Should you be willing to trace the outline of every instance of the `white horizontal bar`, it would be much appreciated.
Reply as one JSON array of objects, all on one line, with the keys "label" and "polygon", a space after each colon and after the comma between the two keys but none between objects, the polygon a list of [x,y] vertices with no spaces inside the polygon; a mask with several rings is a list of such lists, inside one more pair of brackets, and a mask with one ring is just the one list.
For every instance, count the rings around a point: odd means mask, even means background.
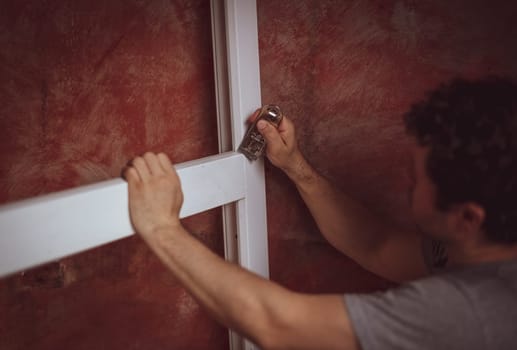
[{"label": "white horizontal bar", "polygon": [[[121,179],[115,179],[0,206],[0,277],[92,248],[133,234],[128,212],[127,183]],[[245,195],[244,158],[241,154],[230,152],[176,165],[181,182],[184,195],[184,203],[180,214],[182,218],[219,206],[242,199]]]}]

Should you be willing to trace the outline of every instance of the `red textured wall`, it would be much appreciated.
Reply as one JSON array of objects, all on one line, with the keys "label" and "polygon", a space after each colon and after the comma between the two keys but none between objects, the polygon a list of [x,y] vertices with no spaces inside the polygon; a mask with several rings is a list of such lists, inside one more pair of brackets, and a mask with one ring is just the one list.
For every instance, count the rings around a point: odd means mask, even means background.
[{"label": "red textured wall", "polygon": [[[454,76],[479,77],[488,74],[503,74],[517,78],[517,3],[513,1],[482,1],[478,0],[430,1],[357,0],[353,1],[325,0],[277,1],[273,0],[258,0],[262,95],[264,103],[278,103],[295,122],[302,151],[313,165],[350,195],[366,204],[376,212],[404,226],[411,225],[406,201],[405,156],[406,139],[400,117],[411,103],[421,98],[427,90]],[[387,287],[387,283],[366,272],[331,248],[324,242],[292,184],[279,170],[267,165],[267,189],[271,272],[272,278],[297,290],[310,291],[338,291],[342,292],[365,291]]]},{"label": "red textured wall", "polygon": [[[21,1],[13,0],[0,2],[0,165],[0,202],[6,202],[116,177],[129,159],[147,150],[166,151],[176,163],[217,153],[217,142],[209,2],[204,0],[144,1]],[[137,237],[132,237],[0,281],[0,349],[228,349],[227,331],[209,318]],[[223,250],[221,215],[215,210],[186,220],[187,227],[221,255]]]},{"label": "red textured wall", "polygon": [[[0,1],[0,202],[5,202],[115,177],[128,159],[146,150],[165,150],[175,163],[216,153],[217,147],[208,1],[39,1]],[[348,193],[402,225],[410,225],[406,203],[404,170],[406,142],[399,117],[411,103],[438,83],[456,75],[482,76],[488,73],[502,73],[517,77],[516,6],[502,1],[420,1],[364,0],[350,1],[310,0],[288,1],[258,0],[262,95],[264,103],[278,103],[296,123],[302,150],[314,166],[337,183]],[[227,349],[227,332],[208,318],[137,237],[133,237],[66,259],[0,281],[0,349]],[[267,165],[267,183],[271,278],[296,290],[345,292],[375,290],[391,284],[368,273],[324,243],[294,187],[282,173]],[[188,227],[212,248],[222,254],[221,218],[217,210],[185,220]]]}]

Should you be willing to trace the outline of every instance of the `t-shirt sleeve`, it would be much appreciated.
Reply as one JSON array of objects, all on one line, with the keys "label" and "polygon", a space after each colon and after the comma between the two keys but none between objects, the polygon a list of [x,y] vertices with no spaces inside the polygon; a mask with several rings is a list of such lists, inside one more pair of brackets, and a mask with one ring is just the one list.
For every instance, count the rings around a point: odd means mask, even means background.
[{"label": "t-shirt sleeve", "polygon": [[469,301],[459,289],[445,279],[433,278],[409,284],[386,292],[369,294],[345,294],[345,303],[351,323],[362,350],[401,349],[483,349],[483,339],[480,327]]}]

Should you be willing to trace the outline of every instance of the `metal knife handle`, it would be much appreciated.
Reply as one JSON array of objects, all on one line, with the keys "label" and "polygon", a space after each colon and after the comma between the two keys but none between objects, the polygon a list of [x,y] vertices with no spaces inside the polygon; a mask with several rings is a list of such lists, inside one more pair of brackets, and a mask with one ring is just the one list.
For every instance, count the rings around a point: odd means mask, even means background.
[{"label": "metal knife handle", "polygon": [[241,144],[238,149],[242,153],[250,160],[255,160],[264,154],[266,149],[266,142],[262,135],[259,132],[257,128],[257,122],[262,119],[264,119],[278,128],[279,125],[283,117],[283,114],[278,106],[274,105],[264,105],[261,109],[258,116],[248,129]]}]

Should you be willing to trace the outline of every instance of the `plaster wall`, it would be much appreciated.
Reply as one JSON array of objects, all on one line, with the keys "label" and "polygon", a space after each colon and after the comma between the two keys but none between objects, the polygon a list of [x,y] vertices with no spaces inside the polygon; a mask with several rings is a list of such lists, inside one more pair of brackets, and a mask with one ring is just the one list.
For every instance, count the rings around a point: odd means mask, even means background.
[{"label": "plaster wall", "polygon": [[[0,23],[0,204],[118,176],[122,166],[132,157],[147,150],[166,151],[176,163],[217,153],[215,107],[208,0],[59,1],[1,1]],[[455,76],[476,77],[500,73],[517,79],[516,4],[507,1],[317,0],[284,1],[258,0],[260,58],[263,103],[278,103],[296,124],[300,147],[311,163],[344,191],[404,228],[412,225],[406,201],[406,140],[401,121],[402,112],[436,85]],[[227,331],[210,319],[136,236],[0,280],[0,349],[222,349],[228,347]],[[366,271],[328,245],[322,238],[293,185],[279,170],[266,164],[271,278],[288,287],[305,292],[362,292],[387,288],[393,284]],[[218,209],[184,220],[192,232],[221,255],[223,250],[221,217]]]}]

